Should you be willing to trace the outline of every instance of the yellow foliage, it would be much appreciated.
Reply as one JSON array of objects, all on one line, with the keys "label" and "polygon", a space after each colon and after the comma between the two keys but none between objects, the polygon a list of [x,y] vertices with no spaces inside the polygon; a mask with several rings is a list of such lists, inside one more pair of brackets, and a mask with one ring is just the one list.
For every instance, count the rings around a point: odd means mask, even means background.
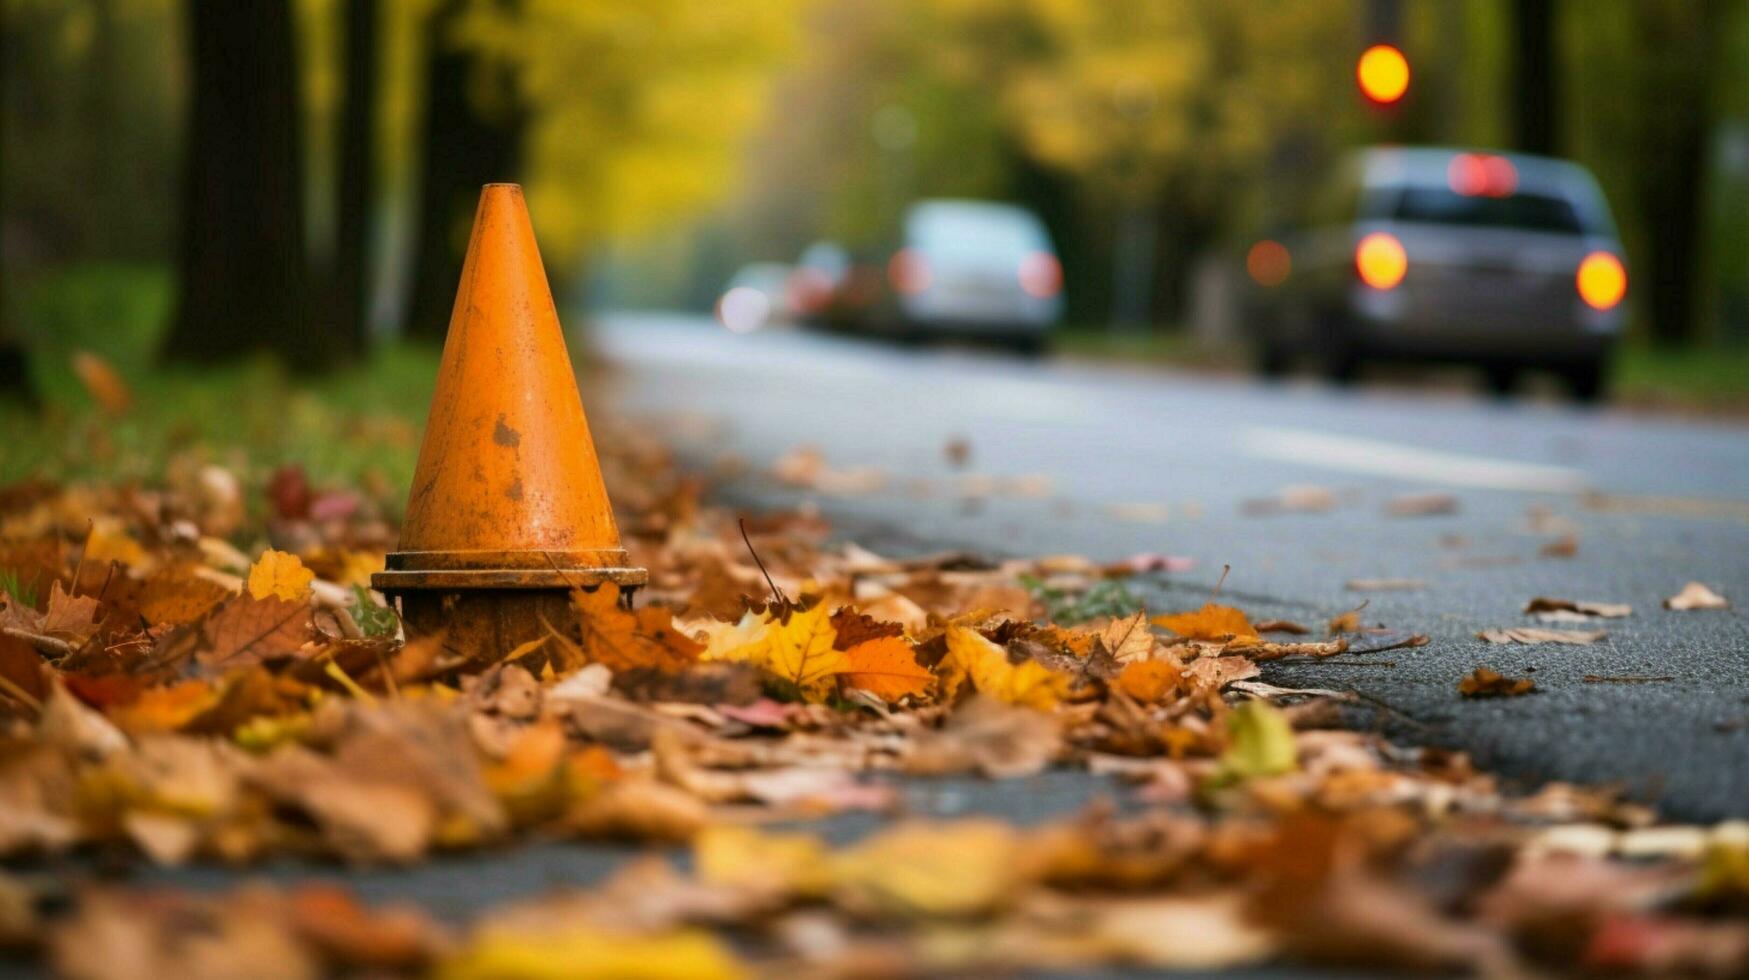
[{"label": "yellow foliage", "polygon": [[773,891],[780,895],[819,896],[829,887],[828,851],[823,841],[809,834],[772,834],[742,826],[724,824],[705,827],[693,842],[698,878],[708,883],[731,887]]},{"label": "yellow foliage", "polygon": [[1014,895],[1030,872],[1021,838],[1014,827],[994,820],[971,819],[945,824],[912,823],[899,825],[831,858],[829,867],[834,889],[846,903],[890,914],[925,918],[974,916],[993,911]]},{"label": "yellow foliage", "polygon": [[315,574],[305,567],[297,556],[290,553],[269,549],[250,568],[247,583],[248,593],[256,599],[278,598],[290,602],[302,602],[310,599],[310,587]]},{"label": "yellow foliage", "polygon": [[768,613],[747,612],[737,624],[717,628],[710,636],[702,659],[750,663],[791,684],[808,700],[824,700],[836,679],[849,665],[845,653],[834,648],[835,632],[825,605],[817,605],[812,609],[792,613],[787,622],[771,619]]},{"label": "yellow foliage", "polygon": [[946,636],[948,652],[943,664],[944,693],[951,697],[961,680],[969,680],[975,690],[1009,703],[1044,709],[1054,707],[1068,690],[1071,678],[1031,660],[1012,663],[1003,648],[968,627],[957,625],[949,627]]},{"label": "yellow foliage", "polygon": [[751,976],[727,946],[703,930],[679,929],[645,936],[599,930],[578,924],[552,932],[489,927],[461,951],[440,965],[435,975],[442,980],[587,980],[593,978],[620,980],[664,980],[675,976],[699,980],[736,980]]}]

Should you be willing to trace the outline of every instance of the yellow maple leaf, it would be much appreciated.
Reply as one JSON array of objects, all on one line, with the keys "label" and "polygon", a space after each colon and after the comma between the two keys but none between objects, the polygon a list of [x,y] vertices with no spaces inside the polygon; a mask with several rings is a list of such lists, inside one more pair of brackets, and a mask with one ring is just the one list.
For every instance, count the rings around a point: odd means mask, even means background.
[{"label": "yellow maple leaf", "polygon": [[314,573],[307,569],[295,554],[269,549],[250,568],[247,582],[248,594],[257,599],[277,598],[292,602],[303,602],[309,599]]},{"label": "yellow maple leaf", "polygon": [[1032,660],[1012,662],[1004,649],[969,627],[957,625],[949,627],[946,636],[948,651],[944,664],[944,687],[950,695],[962,677],[970,682],[977,691],[1009,703],[1044,709],[1055,706],[1068,689],[1071,678]]},{"label": "yellow maple leaf", "polygon": [[1259,634],[1242,611],[1233,607],[1208,602],[1198,610],[1173,614],[1165,614],[1154,617],[1151,622],[1187,639],[1219,642],[1230,638],[1258,638]]},{"label": "yellow maple leaf", "polygon": [[826,606],[822,603],[809,610],[793,612],[787,622],[771,623],[765,661],[759,665],[770,673],[792,684],[809,700],[824,700],[838,674],[847,669],[846,653],[834,648],[835,634]]},{"label": "yellow maple leaf", "polygon": [[898,635],[867,640],[852,647],[845,653],[847,664],[843,676],[845,686],[868,691],[887,701],[895,701],[906,696],[921,696],[926,693],[933,679],[931,672],[918,663],[910,643]]},{"label": "yellow maple leaf", "polygon": [[1147,660],[1155,646],[1155,637],[1147,625],[1145,612],[1139,610],[1131,616],[1115,619],[1102,630],[1099,635],[1107,650],[1119,661]]}]

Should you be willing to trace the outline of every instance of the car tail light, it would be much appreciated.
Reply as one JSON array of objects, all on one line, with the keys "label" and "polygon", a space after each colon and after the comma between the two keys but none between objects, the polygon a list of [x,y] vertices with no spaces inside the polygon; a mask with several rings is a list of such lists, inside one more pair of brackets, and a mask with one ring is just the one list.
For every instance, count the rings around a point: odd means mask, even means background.
[{"label": "car tail light", "polygon": [[919,294],[928,288],[930,281],[930,272],[927,264],[922,255],[909,247],[895,253],[888,262],[887,275],[893,289],[902,294],[911,295]]},{"label": "car tail light", "polygon": [[1363,237],[1357,245],[1355,253],[1355,265],[1359,276],[1366,285],[1379,290],[1392,289],[1402,281],[1407,271],[1407,257],[1401,242],[1393,235],[1383,232],[1374,232]]},{"label": "car tail light", "polygon": [[1627,275],[1622,262],[1613,254],[1603,251],[1589,253],[1581,262],[1576,273],[1576,288],[1581,298],[1590,306],[1601,311],[1606,311],[1618,305],[1624,297],[1627,285]]},{"label": "car tail light", "polygon": [[1018,277],[1022,290],[1029,295],[1039,299],[1047,299],[1058,294],[1062,287],[1062,270],[1059,260],[1052,254],[1042,251],[1033,251],[1024,256],[1018,265]]}]

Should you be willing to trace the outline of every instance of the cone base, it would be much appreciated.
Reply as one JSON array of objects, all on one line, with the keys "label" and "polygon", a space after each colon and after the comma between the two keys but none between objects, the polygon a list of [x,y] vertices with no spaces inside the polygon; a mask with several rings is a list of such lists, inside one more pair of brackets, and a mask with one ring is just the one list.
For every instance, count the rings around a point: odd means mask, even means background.
[{"label": "cone base", "polygon": [[627,565],[627,555],[621,548],[580,551],[547,551],[525,550],[489,551],[401,551],[387,555],[386,570],[372,575],[372,588],[388,593],[416,590],[478,589],[509,590],[593,588],[607,581],[626,587],[636,587],[647,582],[647,570]]},{"label": "cone base", "polygon": [[[581,614],[567,589],[465,589],[453,591],[420,588],[393,595],[409,640],[429,635],[442,635],[445,653],[463,658],[455,663],[456,668],[484,666],[498,661],[525,645],[557,635],[575,642],[581,638]],[[622,590],[620,601],[629,608],[632,594],[629,587]]]}]

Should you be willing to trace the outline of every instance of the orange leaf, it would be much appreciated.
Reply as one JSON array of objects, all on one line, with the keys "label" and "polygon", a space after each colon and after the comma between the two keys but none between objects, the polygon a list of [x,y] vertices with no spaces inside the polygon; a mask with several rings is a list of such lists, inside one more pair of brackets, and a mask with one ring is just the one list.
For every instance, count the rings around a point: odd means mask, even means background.
[{"label": "orange leaf", "polygon": [[154,574],[146,581],[141,598],[141,613],[150,625],[181,625],[193,622],[231,594],[224,586],[194,573],[193,568],[185,567],[165,568]]},{"label": "orange leaf", "polygon": [[1222,641],[1232,637],[1259,638],[1258,634],[1243,612],[1230,606],[1209,603],[1195,611],[1155,616],[1151,622],[1187,639],[1210,641]]},{"label": "orange leaf", "polygon": [[72,355],[71,365],[75,374],[91,396],[107,414],[117,416],[125,414],[131,404],[131,392],[117,371],[103,358],[88,351],[77,351]]},{"label": "orange leaf", "polygon": [[638,668],[652,668],[675,674],[695,662],[703,647],[673,627],[671,615],[665,608],[649,607],[633,611],[621,607],[619,587],[613,583],[605,583],[592,592],[573,590],[573,601],[580,613],[583,656],[590,662],[600,663],[617,673]]},{"label": "orange leaf", "polygon": [[119,727],[130,734],[176,731],[219,702],[221,693],[205,680],[189,680],[172,686],[147,689],[131,702],[110,708],[105,714]]},{"label": "orange leaf", "polygon": [[1127,662],[1117,679],[1117,685],[1126,694],[1142,703],[1156,703],[1175,691],[1183,670],[1178,663],[1168,658]]},{"label": "orange leaf", "polygon": [[921,696],[926,692],[933,679],[931,672],[917,663],[911,644],[898,635],[865,640],[846,651],[848,666],[841,676],[846,686],[868,691],[887,701],[895,701],[905,696]]}]

